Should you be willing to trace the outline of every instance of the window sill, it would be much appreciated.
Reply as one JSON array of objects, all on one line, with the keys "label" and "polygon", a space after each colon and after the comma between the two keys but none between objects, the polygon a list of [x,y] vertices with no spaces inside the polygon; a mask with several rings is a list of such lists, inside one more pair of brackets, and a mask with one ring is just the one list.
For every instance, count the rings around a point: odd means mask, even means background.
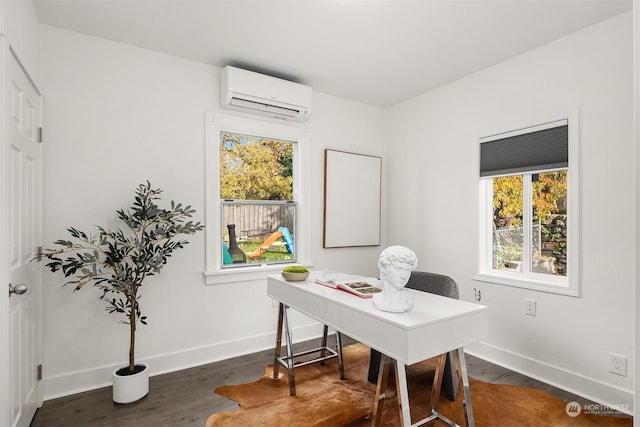
[{"label": "window sill", "polygon": [[222,270],[217,270],[207,271],[204,273],[206,285],[213,285],[255,281],[266,279],[268,275],[274,274],[280,272],[286,265],[304,265],[311,269],[311,265],[304,263],[285,263],[281,264],[261,265],[230,268]]},{"label": "window sill", "polygon": [[472,280],[503,285],[538,291],[558,294],[576,297],[579,297],[579,290],[576,286],[572,287],[568,284],[550,281],[540,280],[528,277],[516,277],[505,275],[485,273],[477,273]]}]

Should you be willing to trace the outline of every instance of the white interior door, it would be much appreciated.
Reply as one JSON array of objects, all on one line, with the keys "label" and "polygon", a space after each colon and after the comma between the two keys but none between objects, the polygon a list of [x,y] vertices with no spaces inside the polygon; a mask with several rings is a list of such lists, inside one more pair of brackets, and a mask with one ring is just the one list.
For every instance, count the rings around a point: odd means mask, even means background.
[{"label": "white interior door", "polygon": [[[42,160],[42,148],[38,140],[42,106],[40,95],[12,53],[6,48],[3,53],[5,59],[4,112],[3,120],[5,127],[3,146],[2,182],[4,186],[2,208],[4,235],[7,240],[2,261],[9,280],[4,285],[5,293],[9,287],[9,297],[0,301],[8,301],[8,337],[9,379],[8,401],[9,425],[15,427],[28,427],[37,408],[42,403],[41,378],[41,350],[41,263],[32,260],[37,254],[41,241],[42,186],[41,182]],[[19,292],[11,292],[12,287]]]}]

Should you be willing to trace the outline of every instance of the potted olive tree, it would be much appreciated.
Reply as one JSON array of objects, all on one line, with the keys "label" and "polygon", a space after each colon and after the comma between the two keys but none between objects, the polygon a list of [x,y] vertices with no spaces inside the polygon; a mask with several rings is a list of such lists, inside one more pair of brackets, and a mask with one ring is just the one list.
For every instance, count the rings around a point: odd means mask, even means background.
[{"label": "potted olive tree", "polygon": [[129,325],[129,365],[113,371],[113,400],[118,403],[128,403],[136,401],[148,394],[148,366],[135,362],[135,334],[138,323],[145,324],[147,317],[143,315],[139,304],[140,290],[146,278],[160,273],[174,250],[184,247],[188,242],[180,239],[179,235],[192,235],[205,227],[199,222],[193,222],[190,218],[195,211],[189,205],[185,206],[171,202],[169,210],[155,204],[163,190],[152,188],[148,181],[136,189],[133,205],[127,210],[116,210],[117,217],[125,226],[113,230],[97,227],[97,232],[88,234],[74,228],[67,229],[72,240],[58,240],[54,242],[58,249],[48,249],[42,254],[50,261],[45,265],[53,272],[62,271],[65,277],[72,278],[64,284],[73,286],[76,292],[88,283],[100,289],[99,299],[106,303],[106,311],[124,316],[120,322]]}]

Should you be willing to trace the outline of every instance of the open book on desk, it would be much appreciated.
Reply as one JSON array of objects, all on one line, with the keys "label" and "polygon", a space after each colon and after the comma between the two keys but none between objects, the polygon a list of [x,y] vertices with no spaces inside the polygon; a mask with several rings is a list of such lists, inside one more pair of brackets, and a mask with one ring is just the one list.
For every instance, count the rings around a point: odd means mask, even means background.
[{"label": "open book on desk", "polygon": [[376,286],[380,281],[374,278],[337,273],[337,274],[328,275],[316,279],[315,283],[337,289],[343,290],[363,298],[371,298],[376,293],[381,292],[381,288]]}]

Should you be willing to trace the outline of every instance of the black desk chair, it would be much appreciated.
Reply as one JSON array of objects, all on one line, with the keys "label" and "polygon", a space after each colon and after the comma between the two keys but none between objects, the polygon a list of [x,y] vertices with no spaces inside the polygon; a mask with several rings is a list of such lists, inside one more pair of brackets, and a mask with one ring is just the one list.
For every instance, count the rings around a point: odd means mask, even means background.
[{"label": "black desk chair", "polygon": [[[451,278],[447,276],[427,272],[413,271],[407,284],[406,287],[447,297],[459,299],[459,291],[456,282]],[[456,399],[458,388],[458,376],[456,358],[456,350],[447,353],[442,383],[443,391],[448,399],[453,401]],[[377,382],[381,355],[377,350],[371,349],[370,361],[368,375],[368,381],[375,384]]]}]

